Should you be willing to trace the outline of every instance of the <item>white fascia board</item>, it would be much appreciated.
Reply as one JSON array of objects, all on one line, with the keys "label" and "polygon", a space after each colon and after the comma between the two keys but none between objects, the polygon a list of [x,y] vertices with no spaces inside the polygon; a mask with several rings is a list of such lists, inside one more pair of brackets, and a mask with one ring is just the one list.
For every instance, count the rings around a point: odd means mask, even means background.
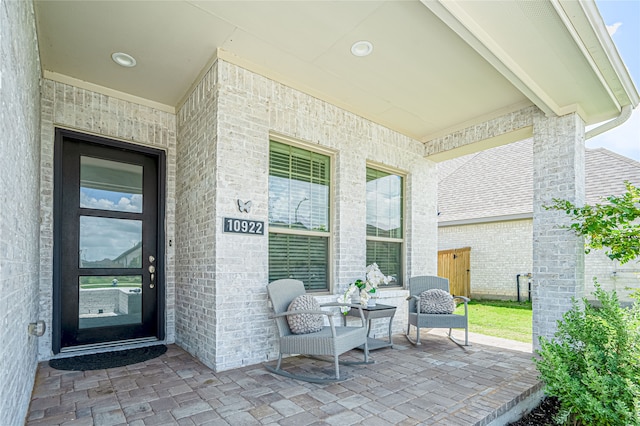
[{"label": "white fascia board", "polygon": [[[620,111],[626,105],[637,106],[640,100],[637,90],[610,36],[595,4],[594,0],[549,0],[556,13],[603,88],[607,93],[613,105]],[[477,23],[476,19],[465,10],[464,2],[421,0],[424,5],[454,31],[512,84],[526,96],[548,116],[556,115],[560,116],[572,112],[576,112],[585,118],[583,110],[575,105],[559,106],[545,90],[540,87],[514,59],[501,48],[500,44],[491,37],[490,32]]]},{"label": "white fascia board", "polygon": [[565,24],[593,70],[619,107],[630,105],[634,108],[640,103],[640,95],[609,33],[594,0],[552,0],[551,3]]}]

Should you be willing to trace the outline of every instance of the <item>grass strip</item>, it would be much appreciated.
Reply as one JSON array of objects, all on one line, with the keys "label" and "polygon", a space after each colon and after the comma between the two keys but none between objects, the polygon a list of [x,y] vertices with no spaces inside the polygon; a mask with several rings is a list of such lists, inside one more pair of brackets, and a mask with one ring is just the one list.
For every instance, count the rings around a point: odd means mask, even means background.
[{"label": "grass strip", "polygon": [[[485,300],[472,301],[468,304],[469,312],[469,331],[475,333],[528,343],[532,343],[532,308],[530,302],[497,301]],[[463,313],[464,309],[463,305],[459,305],[455,313]]]}]

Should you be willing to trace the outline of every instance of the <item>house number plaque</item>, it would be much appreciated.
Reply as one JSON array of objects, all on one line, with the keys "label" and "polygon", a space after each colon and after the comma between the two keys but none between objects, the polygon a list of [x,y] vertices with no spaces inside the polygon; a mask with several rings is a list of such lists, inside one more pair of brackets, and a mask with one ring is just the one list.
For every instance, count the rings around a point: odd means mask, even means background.
[{"label": "house number plaque", "polygon": [[223,232],[231,233],[235,233],[257,235],[264,235],[264,222],[251,220],[230,218],[223,218],[224,223],[223,228]]}]

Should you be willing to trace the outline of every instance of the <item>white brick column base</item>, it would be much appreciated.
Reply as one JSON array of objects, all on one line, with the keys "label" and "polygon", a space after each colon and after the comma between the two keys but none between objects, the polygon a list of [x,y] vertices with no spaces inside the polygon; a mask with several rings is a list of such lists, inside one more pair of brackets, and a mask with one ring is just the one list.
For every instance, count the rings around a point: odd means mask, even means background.
[{"label": "white brick column base", "polygon": [[534,188],[533,205],[533,329],[534,349],[539,347],[538,336],[552,338],[557,328],[557,321],[561,319],[564,312],[570,309],[572,297],[581,298],[584,293],[584,252],[583,239],[564,227],[570,223],[569,217],[563,212],[545,210],[543,206],[552,204],[554,198],[565,199],[582,206],[585,199],[584,177],[585,173],[584,123],[576,113],[564,116],[548,118],[540,115],[534,118],[533,175]]}]

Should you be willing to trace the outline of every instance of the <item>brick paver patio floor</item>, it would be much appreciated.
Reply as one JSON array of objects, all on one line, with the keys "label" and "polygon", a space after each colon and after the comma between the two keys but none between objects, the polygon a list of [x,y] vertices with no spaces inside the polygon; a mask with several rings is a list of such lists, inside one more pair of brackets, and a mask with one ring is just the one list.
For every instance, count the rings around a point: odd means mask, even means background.
[{"label": "brick paver patio floor", "polygon": [[[540,388],[531,354],[519,344],[472,335],[472,346],[462,349],[440,334],[428,334],[420,347],[412,347],[402,335],[394,335],[395,346],[370,353],[376,363],[369,365],[341,366],[341,373],[351,378],[343,382],[321,385],[297,381],[269,373],[262,364],[216,373],[176,345],[169,345],[166,354],[147,362],[113,369],[79,372],[53,370],[46,362],[39,365],[26,425],[257,425],[270,424],[293,425],[485,425]],[[331,375],[332,365],[302,356],[285,359],[283,367],[313,371],[319,369]],[[340,357],[346,360],[362,360],[362,352],[355,350]]]}]

